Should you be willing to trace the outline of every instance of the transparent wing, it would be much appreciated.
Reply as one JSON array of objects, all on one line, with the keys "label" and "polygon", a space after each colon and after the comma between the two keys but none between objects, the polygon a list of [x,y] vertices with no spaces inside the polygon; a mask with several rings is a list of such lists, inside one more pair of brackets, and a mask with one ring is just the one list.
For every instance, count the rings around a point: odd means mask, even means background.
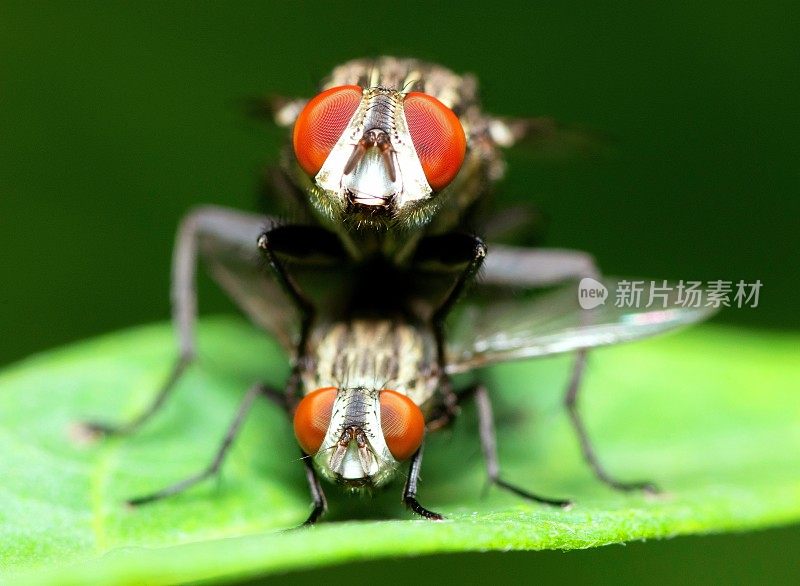
[{"label": "transparent wing", "polygon": [[274,225],[275,221],[269,217],[243,213],[222,208],[208,207],[199,214],[200,225],[195,234],[199,255],[212,277],[252,322],[273,335],[289,353],[294,353],[299,335],[299,319],[292,303],[276,281],[259,255],[256,245],[257,238],[266,229]]},{"label": "transparent wing", "polygon": [[453,374],[500,362],[543,356],[635,340],[665,332],[707,319],[717,310],[697,302],[698,296],[680,298],[677,286],[664,281],[605,278],[599,281],[588,279],[581,282],[588,289],[594,288],[594,297],[584,297],[584,306],[598,301],[604,287],[606,294],[604,302],[591,309],[583,309],[579,302],[579,282],[574,281],[533,297],[513,295],[509,287],[484,288],[483,294],[464,301],[448,323],[446,356],[447,372]]},{"label": "transparent wing", "polygon": [[546,160],[560,160],[573,158],[579,156],[602,156],[611,151],[611,140],[597,131],[575,125],[564,124],[550,117],[540,117],[536,118],[494,118],[489,127],[490,136],[499,145],[503,147],[518,146],[518,152],[531,158]]}]

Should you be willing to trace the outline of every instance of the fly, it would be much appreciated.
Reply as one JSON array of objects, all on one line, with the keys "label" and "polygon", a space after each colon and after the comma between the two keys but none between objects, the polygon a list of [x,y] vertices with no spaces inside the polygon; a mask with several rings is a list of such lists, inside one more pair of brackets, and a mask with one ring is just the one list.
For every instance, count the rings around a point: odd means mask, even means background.
[{"label": "fly", "polygon": [[[110,434],[133,432],[157,411],[194,357],[195,263],[202,256],[216,281],[230,294],[249,317],[279,339],[293,357],[293,371],[282,392],[257,383],[247,392],[211,464],[199,473],[159,491],[129,500],[137,506],[176,494],[216,474],[255,399],[264,395],[285,408],[292,418],[314,505],[306,523],[314,523],[328,508],[319,476],[352,491],[382,487],[407,468],[402,499],[410,511],[434,521],[442,516],[418,503],[417,486],[426,435],[448,424],[456,416],[460,402],[474,397],[479,417],[479,434],[490,482],[524,498],[552,505],[568,505],[566,500],[541,496],[506,481],[500,474],[489,394],[481,385],[455,390],[450,376],[503,361],[574,351],[577,357],[565,399],[587,462],[600,480],[620,490],[649,489],[651,484],[620,482],[604,469],[593,451],[576,406],[586,349],[652,335],[701,320],[713,312],[708,308],[681,308],[655,311],[601,306],[589,312],[578,308],[575,286],[562,287],[536,298],[518,297],[516,292],[571,279],[580,266],[536,250],[496,246],[487,257],[487,248],[478,238],[454,234],[425,237],[420,242],[406,268],[376,260],[366,265],[352,262],[337,235],[318,227],[279,226],[269,219],[218,208],[202,208],[186,218],[179,233],[173,269],[174,314],[181,342],[181,355],[172,373],[147,410],[126,425],[86,424],[94,432]],[[454,304],[481,266],[483,275],[474,292],[453,312]],[[490,292],[490,304],[479,300],[483,289]],[[255,241],[262,258],[252,256]],[[444,319],[448,319],[448,336],[444,335]]]},{"label": "fly", "polygon": [[404,260],[422,233],[440,233],[457,229],[467,211],[482,201],[506,170],[501,151],[527,136],[559,134],[550,119],[505,119],[481,111],[476,78],[470,75],[460,75],[440,65],[417,60],[384,56],[376,59],[357,59],[340,65],[321,83],[319,93],[311,99],[274,99],[271,108],[277,124],[292,128],[291,148],[287,148],[282,159],[283,176],[275,182],[278,191],[292,201],[309,205],[323,225],[338,233],[354,258],[365,257],[365,250]]},{"label": "fly", "polygon": [[[587,462],[600,480],[619,490],[647,489],[650,484],[619,482],[604,469],[593,452],[576,406],[588,348],[651,335],[706,318],[708,308],[642,312],[599,308],[590,314],[576,309],[575,288],[561,289],[537,302],[514,297],[515,290],[540,288],[600,274],[591,256],[579,251],[493,246],[489,255],[481,238],[456,231],[468,210],[504,172],[499,148],[510,145],[523,134],[521,121],[506,121],[483,114],[478,106],[475,80],[438,66],[409,59],[382,58],[375,60],[355,60],[336,68],[315,98],[287,103],[275,113],[279,122],[293,126],[293,154],[285,159],[284,170],[326,226],[283,225],[275,219],[211,206],[194,210],[180,223],[173,260],[172,283],[173,319],[179,338],[179,357],[149,408],[125,425],[89,423],[86,428],[98,434],[132,433],[156,413],[194,359],[197,301],[195,278],[197,260],[202,257],[212,276],[252,321],[276,337],[292,356],[292,373],[283,392],[255,383],[247,393],[211,464],[197,474],[160,491],[130,500],[136,506],[178,493],[217,473],[248,411],[260,395],[274,400],[291,414],[314,504],[307,523],[315,523],[327,507],[319,476],[354,491],[386,485],[409,461],[403,500],[413,512],[430,519],[442,518],[416,501],[425,435],[451,422],[463,400],[474,396],[478,408],[480,438],[491,482],[522,497],[549,504],[564,505],[567,501],[540,496],[505,481],[500,475],[488,392],[482,386],[455,390],[449,376],[502,361],[573,351],[576,355],[565,400]],[[453,314],[455,303],[482,267],[480,287],[491,288],[490,304],[465,303]],[[288,193],[298,200],[296,189],[286,185]]]}]

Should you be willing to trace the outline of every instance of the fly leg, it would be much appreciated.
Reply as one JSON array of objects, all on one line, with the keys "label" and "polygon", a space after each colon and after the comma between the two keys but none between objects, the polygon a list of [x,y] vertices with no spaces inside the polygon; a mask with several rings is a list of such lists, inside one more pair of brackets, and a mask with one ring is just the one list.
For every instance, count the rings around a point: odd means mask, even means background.
[{"label": "fly leg", "polygon": [[138,506],[151,503],[178,494],[199,483],[215,475],[220,469],[230,449],[257,397],[262,394],[284,405],[286,395],[262,385],[258,384],[250,388],[241,402],[234,418],[228,428],[222,442],[211,462],[201,471],[165,488],[149,494],[129,499],[126,503],[132,506]]},{"label": "fly leg", "polygon": [[447,234],[443,236],[428,237],[420,242],[420,251],[415,259],[418,264],[426,260],[422,255],[428,253],[428,247],[433,246],[442,247],[437,253],[444,273],[458,273],[455,282],[451,289],[432,315],[432,322],[441,329],[445,319],[471,280],[482,266],[487,254],[487,248],[483,241],[476,236],[457,234]]},{"label": "fly leg", "polygon": [[[210,463],[203,470],[169,486],[155,492],[128,500],[127,504],[131,506],[140,506],[164,499],[180,493],[203,481],[216,475],[219,471],[229,451],[256,399],[261,394],[289,413],[292,409],[291,405],[298,379],[292,375],[283,393],[271,388],[258,384],[250,388],[237,409],[237,413],[228,428],[222,441]],[[311,513],[303,525],[312,525],[327,511],[327,502],[323,491],[309,457],[301,452],[311,495],[313,508]]]},{"label": "fly leg", "polygon": [[479,432],[482,451],[485,459],[489,483],[509,491],[523,498],[545,504],[566,507],[570,505],[572,501],[543,497],[509,483],[500,477],[500,467],[497,449],[496,435],[491,404],[487,391],[482,385],[478,385],[469,391],[461,395],[461,399],[473,393],[475,400],[479,425]]},{"label": "fly leg", "polygon": [[[256,237],[271,220],[267,217],[243,213],[215,206],[206,206],[190,212],[182,221],[177,234],[172,264],[172,286],[173,322],[179,342],[179,355],[169,375],[148,407],[127,423],[113,424],[99,421],[83,423],[83,429],[91,435],[122,435],[134,432],[151,418],[162,406],[196,355],[195,328],[197,316],[196,267],[199,255],[208,262],[214,277],[229,292],[245,311],[256,319],[272,313],[257,305],[265,302],[256,300],[261,296],[252,294],[243,285],[257,277],[249,275],[253,270]],[[280,336],[280,323],[261,323],[264,327]],[[276,288],[262,276],[264,289]]]},{"label": "fly leg", "polygon": [[[444,372],[445,356],[444,323],[451,310],[482,265],[487,254],[487,248],[483,241],[476,236],[454,232],[441,235],[427,237],[420,240],[411,262],[411,267],[416,277],[414,292],[434,298],[430,320],[435,333],[438,363]],[[439,392],[442,397],[439,413],[435,414],[426,427],[430,430],[435,430],[447,425],[458,412],[458,399],[448,376],[442,375],[439,386]],[[433,293],[427,291],[432,285]],[[441,290],[446,291],[442,296]]]},{"label": "fly leg", "polygon": [[154,414],[158,412],[179,381],[185,371],[194,359],[194,347],[188,349],[188,353],[181,352],[169,375],[150,404],[140,413],[126,423],[114,424],[101,421],[89,421],[80,423],[81,434],[86,433],[89,437],[100,436],[118,436],[131,434],[137,430],[151,418]]},{"label": "fly leg", "polygon": [[422,462],[423,446],[422,445],[412,457],[407,478],[403,492],[403,501],[406,507],[418,515],[430,520],[442,520],[444,517],[440,514],[429,510],[420,505],[417,499],[417,486]]},{"label": "fly leg", "polygon": [[568,387],[564,400],[571,422],[579,439],[582,455],[596,477],[598,479],[613,489],[625,492],[641,490],[651,493],[657,493],[660,489],[652,482],[624,482],[618,480],[608,473],[597,457],[578,409],[578,396],[587,359],[587,353],[585,349],[577,350]]},{"label": "fly leg", "polygon": [[[257,238],[258,247],[268,260],[276,279],[299,313],[301,325],[300,339],[297,345],[296,359],[293,367],[290,388],[285,394],[287,411],[291,413],[298,396],[300,371],[304,364],[307,341],[316,313],[314,305],[297,284],[287,265],[302,265],[310,262],[316,266],[320,264],[339,267],[346,262],[346,253],[335,235],[318,227],[292,225],[274,228],[263,233]],[[314,525],[327,510],[327,501],[310,456],[301,451],[307,480],[312,498],[312,510],[303,526]]]},{"label": "fly leg", "polygon": [[[600,272],[591,256],[581,251],[560,249],[527,249],[496,245],[487,259],[482,281],[489,284],[508,284],[521,286],[540,287],[549,286],[566,280],[586,277],[599,278]],[[598,479],[612,488],[623,491],[644,490],[650,492],[657,492],[656,486],[648,482],[637,482],[629,483],[618,481],[605,470],[596,455],[579,412],[577,403],[588,354],[587,349],[579,349],[576,354],[564,400],[572,424],[578,436],[583,457]],[[591,324],[591,312],[582,312],[582,316]]]},{"label": "fly leg", "polygon": [[273,276],[299,315],[300,327],[299,341],[295,344],[296,354],[293,369],[293,376],[299,376],[299,370],[304,363],[307,341],[316,313],[315,307],[311,300],[302,290],[294,278],[290,267],[312,266],[315,270],[325,267],[342,267],[346,262],[346,253],[336,235],[321,228],[309,226],[290,225],[273,228],[262,233],[257,240],[257,246],[269,263]]},{"label": "fly leg", "polygon": [[440,386],[439,391],[442,396],[442,401],[441,405],[437,407],[430,417],[426,424],[426,430],[429,432],[436,431],[444,428],[451,424],[459,412],[458,397],[454,390],[449,377],[444,377]]},{"label": "fly leg", "polygon": [[302,458],[305,468],[306,476],[312,498],[312,502],[313,508],[308,518],[302,525],[307,526],[315,524],[318,520],[327,510],[327,501],[321,485],[318,478],[310,456],[301,451]]},{"label": "fly leg", "polygon": [[333,235],[321,229],[313,227],[291,225],[273,228],[260,234],[257,240],[258,249],[264,254],[278,283],[300,314],[301,328],[300,350],[304,348],[306,339],[312,323],[315,311],[312,302],[303,292],[290,274],[286,263],[295,263],[302,264],[304,260],[324,250],[324,246],[332,240],[335,252],[339,250],[338,242]]},{"label": "fly leg", "polygon": [[[433,314],[432,321],[436,338],[438,361],[440,365],[445,365],[445,354],[444,323],[453,306],[460,297],[466,287],[480,269],[486,257],[487,249],[483,241],[478,237],[472,236],[462,245],[466,244],[466,264],[457,279],[455,284],[441,305]],[[449,377],[444,376],[440,387],[443,394],[443,403],[445,410],[445,417],[450,421],[458,412],[458,399]]]}]

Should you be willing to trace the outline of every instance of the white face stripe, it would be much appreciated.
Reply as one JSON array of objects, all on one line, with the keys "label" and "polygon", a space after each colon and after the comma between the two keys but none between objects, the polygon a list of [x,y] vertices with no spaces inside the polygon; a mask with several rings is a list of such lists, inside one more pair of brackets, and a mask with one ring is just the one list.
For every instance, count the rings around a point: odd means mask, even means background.
[{"label": "white face stripe", "polygon": [[[397,91],[380,88],[372,88],[364,90],[361,102],[315,178],[315,183],[345,205],[349,198],[348,193],[353,193],[356,202],[365,205],[381,205],[391,200],[395,209],[400,210],[410,203],[430,198],[432,193],[412,140],[403,108],[404,95]],[[389,135],[393,151],[392,158],[396,173],[394,182],[390,179],[376,147],[372,147],[364,158],[352,172],[345,176],[344,170],[356,146],[366,131],[378,127]]]}]

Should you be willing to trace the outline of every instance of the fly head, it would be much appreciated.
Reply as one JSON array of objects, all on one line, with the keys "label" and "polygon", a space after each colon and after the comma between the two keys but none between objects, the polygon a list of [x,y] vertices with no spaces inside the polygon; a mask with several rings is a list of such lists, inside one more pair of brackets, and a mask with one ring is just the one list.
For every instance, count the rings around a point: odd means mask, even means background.
[{"label": "fly head", "polygon": [[312,457],[316,468],[327,479],[354,489],[381,486],[393,477],[401,462],[411,457],[421,445],[424,436],[425,422],[419,407],[407,396],[391,390],[375,390],[362,387],[344,388],[327,387],[310,392],[299,403],[294,416],[294,430],[298,441],[306,454]]},{"label": "fly head", "polygon": [[353,84],[327,89],[308,102],[296,118],[293,134],[294,153],[308,192],[316,208],[334,222],[346,222],[360,226],[412,225],[425,223],[437,210],[441,192],[454,180],[464,160],[467,144],[465,132],[458,117],[436,98],[421,92],[409,92],[380,86],[364,88]]}]

